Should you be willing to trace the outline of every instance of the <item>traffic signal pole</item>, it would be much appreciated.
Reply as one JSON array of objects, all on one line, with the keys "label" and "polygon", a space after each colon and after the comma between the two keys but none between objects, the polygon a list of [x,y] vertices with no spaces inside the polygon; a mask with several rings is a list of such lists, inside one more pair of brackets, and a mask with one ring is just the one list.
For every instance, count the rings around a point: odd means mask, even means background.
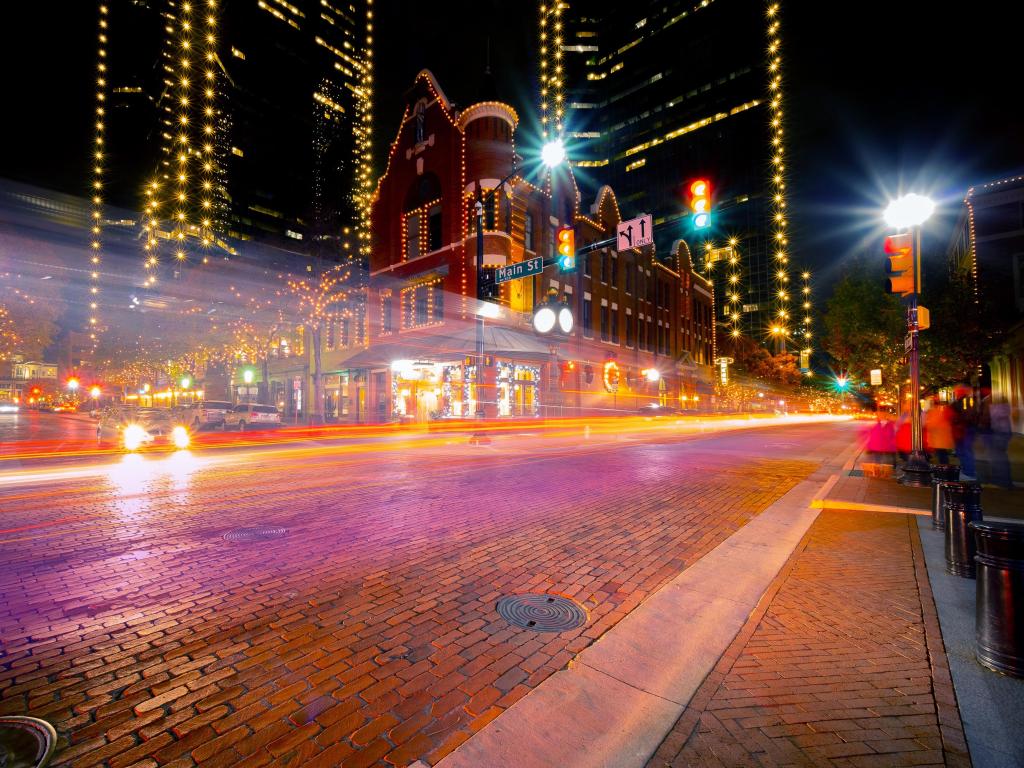
[{"label": "traffic signal pole", "polygon": [[919,297],[922,286],[921,273],[921,227],[917,225],[914,229],[915,242],[913,267],[914,289],[909,303],[908,322],[908,333],[910,337],[909,361],[911,384],[911,424],[912,450],[904,469],[902,484],[916,486],[930,486],[931,470],[923,445],[922,419],[920,392],[919,326],[918,317]]}]

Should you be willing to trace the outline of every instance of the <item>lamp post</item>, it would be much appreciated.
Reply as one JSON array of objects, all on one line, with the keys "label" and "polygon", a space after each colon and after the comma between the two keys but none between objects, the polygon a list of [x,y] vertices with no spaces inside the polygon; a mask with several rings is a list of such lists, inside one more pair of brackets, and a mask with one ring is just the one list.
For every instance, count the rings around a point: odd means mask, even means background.
[{"label": "lamp post", "polygon": [[910,339],[909,362],[911,381],[911,424],[912,448],[901,482],[907,485],[930,486],[930,467],[923,449],[920,396],[919,343],[918,302],[922,287],[921,276],[921,230],[923,223],[934,213],[935,203],[927,197],[912,193],[891,202],[885,210],[884,217],[887,224],[896,229],[912,229],[915,241],[913,270],[914,288],[909,300],[908,331]]},{"label": "lamp post", "polygon": [[[481,385],[483,376],[484,352],[484,329],[485,315],[482,308],[478,308],[476,315],[475,352],[476,374],[476,419],[484,419],[484,408]],[[481,191],[475,204],[477,238],[476,246],[477,299],[482,302],[484,298],[481,293],[484,253],[483,220],[485,196]],[[565,161],[565,150],[560,140],[549,142],[542,147],[541,159],[544,166],[551,170]],[[488,197],[496,193],[507,182],[520,173],[518,168],[513,168],[512,172],[498,182],[486,195]]]}]

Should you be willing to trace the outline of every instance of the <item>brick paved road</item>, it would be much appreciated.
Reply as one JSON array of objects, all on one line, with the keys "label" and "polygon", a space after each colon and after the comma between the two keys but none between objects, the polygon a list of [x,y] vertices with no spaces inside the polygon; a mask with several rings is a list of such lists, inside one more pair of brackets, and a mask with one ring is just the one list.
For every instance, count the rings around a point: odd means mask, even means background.
[{"label": "brick paved road", "polygon": [[913,516],[826,510],[821,514],[790,561],[737,638],[652,759],[647,768],[698,766],[832,766],[847,768],[888,768],[892,766],[969,766],[969,762]]},{"label": "brick paved road", "polygon": [[[733,532],[813,470],[807,450],[833,455],[851,439],[849,425],[825,425],[640,442],[592,441],[573,451],[553,440],[501,438],[489,449],[458,444],[351,455],[334,446],[216,457],[133,457],[96,477],[69,482],[0,487],[0,713],[30,713],[53,721],[62,737],[56,764],[82,766],[405,765],[420,757],[433,763],[566,663],[667,580]],[[540,634],[507,626],[492,609],[499,596],[526,590],[570,595],[589,609],[589,624],[571,633]],[[286,537],[259,543],[228,543],[221,536],[232,528],[256,524],[286,527]]]}]

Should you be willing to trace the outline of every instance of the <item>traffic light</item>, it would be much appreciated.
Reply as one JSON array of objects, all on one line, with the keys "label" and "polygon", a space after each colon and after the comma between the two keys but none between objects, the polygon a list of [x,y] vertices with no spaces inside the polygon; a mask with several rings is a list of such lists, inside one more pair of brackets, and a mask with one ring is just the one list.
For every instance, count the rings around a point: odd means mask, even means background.
[{"label": "traffic light", "polygon": [[574,229],[571,227],[562,227],[557,232],[556,236],[558,257],[557,255],[557,262],[560,269],[563,272],[575,270],[575,256]]},{"label": "traffic light", "polygon": [[697,179],[690,183],[689,190],[689,206],[693,215],[693,229],[702,229],[710,226],[710,183],[705,179]]},{"label": "traffic light", "polygon": [[887,292],[891,294],[897,294],[901,296],[907,296],[915,293],[913,238],[911,233],[887,236],[884,243],[884,251],[887,256]]}]

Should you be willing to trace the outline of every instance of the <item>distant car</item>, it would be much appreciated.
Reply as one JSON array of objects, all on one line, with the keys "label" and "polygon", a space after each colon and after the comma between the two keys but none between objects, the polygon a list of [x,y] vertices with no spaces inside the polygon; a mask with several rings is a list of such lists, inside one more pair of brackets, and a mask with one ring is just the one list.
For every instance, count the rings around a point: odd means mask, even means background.
[{"label": "distant car", "polygon": [[281,425],[281,414],[275,406],[249,403],[236,405],[233,410],[227,413],[223,425],[223,429],[237,429],[242,432],[247,429],[276,427]]},{"label": "distant car", "polygon": [[179,408],[179,419],[195,431],[204,426],[218,426],[223,425],[227,413],[234,409],[234,405],[226,401],[199,401]]},{"label": "distant car", "polygon": [[18,413],[19,409],[19,405],[12,401],[8,401],[0,401],[0,414]]},{"label": "distant car", "polygon": [[187,448],[190,442],[190,436],[188,431],[169,409],[149,408],[132,408],[110,413],[106,422],[111,423],[118,429],[123,447],[132,452],[142,446],[160,442],[166,442],[178,448]]},{"label": "distant car", "polygon": [[50,407],[51,412],[72,413],[77,412],[77,406],[73,404],[57,404]]}]

